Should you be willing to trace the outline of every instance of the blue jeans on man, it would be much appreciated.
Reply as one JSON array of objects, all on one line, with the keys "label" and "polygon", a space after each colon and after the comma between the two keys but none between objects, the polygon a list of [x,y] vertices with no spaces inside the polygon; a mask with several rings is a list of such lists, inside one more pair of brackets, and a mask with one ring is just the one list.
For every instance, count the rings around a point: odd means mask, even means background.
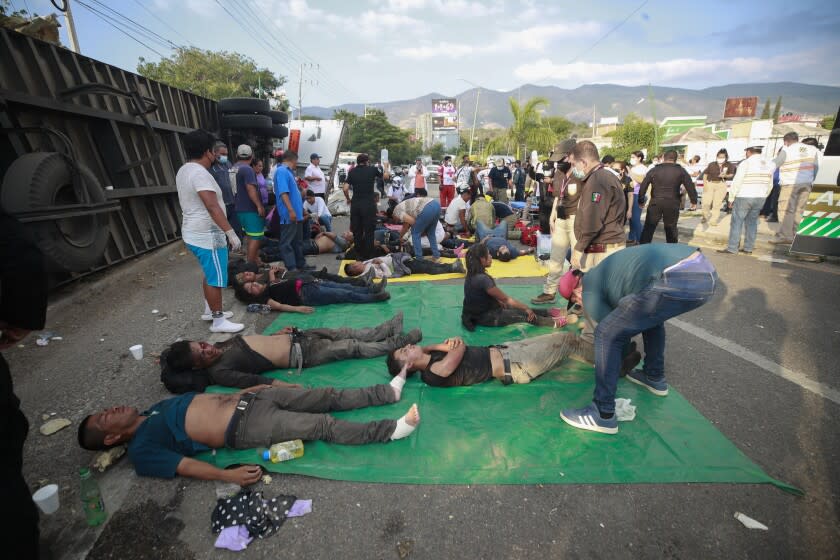
[{"label": "blue jeans on man", "polygon": [[732,207],[730,228],[727,251],[734,253],[738,253],[742,227],[745,231],[743,249],[746,252],[752,252],[755,246],[759,216],[762,209],[765,203],[766,198],[740,197],[736,197]]},{"label": "blue jeans on man", "polygon": [[717,281],[717,274],[714,268],[702,255],[664,271],[661,277],[639,292],[622,297],[616,308],[597,324],[595,331],[595,361],[596,385],[593,399],[599,411],[604,414],[613,414],[615,410],[615,398],[623,357],[623,351],[632,337],[640,333],[643,337],[645,355],[643,373],[651,381],[664,382],[665,321],[699,307],[707,302],[714,293]]},{"label": "blue jeans on man", "polygon": [[476,221],[476,242],[480,242],[487,237],[486,245],[491,255],[497,256],[499,248],[503,245],[507,247],[512,259],[517,258],[522,253],[506,239],[507,235],[508,226],[506,222],[502,222],[492,229],[489,228],[480,221]]},{"label": "blue jeans on man", "polygon": [[421,243],[421,236],[426,235],[429,241],[433,258],[440,258],[440,253],[436,236],[436,229],[440,216],[441,209],[439,201],[432,199],[423,209],[415,219],[415,223],[411,227],[412,242],[414,253],[416,258],[423,258],[423,251]]},{"label": "blue jeans on man", "polygon": [[332,215],[325,214],[318,216],[318,223],[324,227],[327,232],[332,232]]},{"label": "blue jeans on man", "polygon": [[279,229],[279,251],[285,266],[288,271],[301,269],[305,266],[305,262],[303,252],[303,222],[296,222],[289,224],[280,224]]},{"label": "blue jeans on man", "polygon": [[342,303],[369,303],[382,300],[380,295],[371,292],[370,288],[324,281],[318,281],[310,283],[304,283],[301,289],[301,300],[304,305],[317,306]]}]

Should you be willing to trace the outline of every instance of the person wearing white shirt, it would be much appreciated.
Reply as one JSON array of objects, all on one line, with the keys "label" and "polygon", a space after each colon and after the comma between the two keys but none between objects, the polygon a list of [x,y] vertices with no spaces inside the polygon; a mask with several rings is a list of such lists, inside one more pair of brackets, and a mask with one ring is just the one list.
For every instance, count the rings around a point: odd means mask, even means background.
[{"label": "person wearing white shirt", "polygon": [[742,227],[745,231],[742,253],[751,254],[755,244],[759,215],[765,200],[773,185],[773,177],[776,167],[774,161],[766,161],[762,155],[762,146],[753,146],[746,149],[746,159],[738,165],[729,193],[733,200],[728,204],[732,210],[728,246],[723,249],[718,249],[719,253],[738,254]]},{"label": "person wearing white shirt", "polygon": [[405,198],[411,198],[415,196],[415,191],[418,189],[426,189],[426,184],[425,169],[423,166],[421,158],[417,158],[414,166],[412,166],[408,169],[407,180],[404,186]]},{"label": "person wearing white shirt", "polygon": [[788,132],[783,138],[784,146],[773,161],[779,169],[779,179],[780,187],[778,205],[778,217],[781,222],[780,228],[775,237],[769,243],[776,244],[791,244],[800,222],[821,162],[821,154],[816,147],[799,141],[799,135],[795,132]]},{"label": "person wearing white shirt", "polygon": [[451,202],[447,208],[444,219],[446,223],[455,233],[468,232],[467,219],[467,212],[470,206],[471,193],[469,187],[465,185],[458,186],[458,196]]},{"label": "person wearing white shirt", "polygon": [[223,311],[222,291],[227,285],[228,243],[234,251],[241,247],[241,242],[227,220],[221,189],[208,170],[215,161],[215,155],[213,151],[214,137],[206,131],[198,129],[183,136],[183,148],[188,160],[178,171],[175,178],[179,202],[182,212],[182,240],[198,260],[204,273],[202,285],[205,302],[205,312],[201,319],[212,321],[211,332],[234,333],[243,330],[245,325],[228,321],[232,313]]},{"label": "person wearing white shirt", "polygon": [[324,227],[327,232],[332,232],[332,227],[331,222],[332,218],[331,214],[323,198],[318,197],[311,189],[308,189],[306,193],[306,199],[303,205],[304,211],[308,213],[312,219],[317,219],[320,225]]},{"label": "person wearing white shirt", "polygon": [[310,154],[310,163],[305,171],[304,178],[308,185],[308,189],[312,191],[316,196],[322,199],[326,199],[326,182],[324,173],[320,168],[320,156],[316,153]]}]

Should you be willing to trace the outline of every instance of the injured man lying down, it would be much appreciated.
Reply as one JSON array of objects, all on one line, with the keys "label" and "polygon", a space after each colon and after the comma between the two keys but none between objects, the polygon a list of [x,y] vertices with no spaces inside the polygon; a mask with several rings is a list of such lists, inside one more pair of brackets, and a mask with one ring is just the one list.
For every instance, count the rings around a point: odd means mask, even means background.
[{"label": "injured man lying down", "polygon": [[405,376],[396,376],[391,383],[351,389],[322,388],[310,389],[258,386],[232,394],[189,393],[159,402],[142,414],[136,408],[127,406],[113,407],[86,417],[78,428],[78,441],[81,447],[90,450],[101,450],[128,443],[128,454],[138,475],[168,478],[178,475],[207,480],[218,480],[246,486],[255,483],[262,475],[260,466],[247,465],[225,470],[193,458],[198,453],[216,448],[248,449],[296,439],[325,441],[349,445],[392,441],[409,436],[420,422],[419,410],[415,403],[402,418],[357,423],[337,419],[326,413],[395,403],[400,400]]},{"label": "injured man lying down", "polygon": [[575,334],[564,332],[548,334],[491,346],[467,346],[460,337],[449,338],[442,343],[422,347],[410,344],[391,352],[386,359],[389,373],[397,377],[420,370],[422,382],[432,386],[449,387],[473,385],[496,378],[506,385],[528,383],[544,373],[556,368],[566,357],[573,357],[589,363],[594,363],[594,352],[592,344],[585,341]]},{"label": "injured man lying down", "polygon": [[238,335],[226,341],[216,344],[200,341],[180,341],[171,345],[161,356],[161,380],[170,392],[178,394],[193,391],[202,392],[210,385],[216,384],[230,387],[243,388],[262,384],[276,386],[294,386],[261,374],[278,369],[297,368],[299,374],[301,369],[351,358],[370,358],[380,356],[407,344],[417,343],[423,338],[419,328],[403,334],[403,313],[399,312],[389,320],[375,327],[358,329],[344,328],[331,329],[323,328],[302,330],[289,326],[272,335]]}]

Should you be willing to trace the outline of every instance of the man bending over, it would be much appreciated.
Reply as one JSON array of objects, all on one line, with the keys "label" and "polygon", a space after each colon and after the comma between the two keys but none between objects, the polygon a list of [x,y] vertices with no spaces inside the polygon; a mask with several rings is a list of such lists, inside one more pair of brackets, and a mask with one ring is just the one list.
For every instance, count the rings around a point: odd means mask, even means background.
[{"label": "man bending over", "polygon": [[555,368],[566,358],[571,356],[589,363],[594,363],[593,346],[574,334],[563,332],[549,334],[490,346],[467,346],[460,337],[449,338],[442,343],[422,347],[411,344],[402,347],[388,354],[387,363],[390,375],[401,376],[404,369],[408,375],[420,370],[422,381],[431,386],[448,387],[473,385],[496,378],[506,385],[513,383],[528,383],[542,374]]},{"label": "man bending over", "polygon": [[258,465],[245,465],[227,471],[191,457],[214,448],[248,449],[296,439],[325,441],[350,445],[396,440],[409,436],[420,422],[419,411],[415,403],[402,418],[359,423],[340,420],[324,413],[397,403],[406,378],[398,376],[391,383],[353,389],[320,388],[308,390],[297,388],[256,386],[233,394],[206,394],[189,393],[159,402],[142,414],[134,407],[113,407],[86,417],[78,428],[78,443],[85,449],[100,450],[128,442],[128,454],[138,475],[171,478],[178,475],[207,480],[218,480],[246,486],[258,482],[262,473]]},{"label": "man bending over", "polygon": [[286,383],[260,374],[276,369],[295,368],[300,369],[351,358],[369,358],[383,355],[403,345],[418,342],[423,337],[419,328],[402,335],[403,315],[402,311],[390,320],[373,328],[355,329],[348,328],[299,330],[290,326],[270,336],[259,335],[237,336],[217,344],[185,340],[174,343],[161,355],[161,381],[172,392],[204,391],[207,386],[215,384],[241,388],[262,384],[276,386],[290,386]]}]

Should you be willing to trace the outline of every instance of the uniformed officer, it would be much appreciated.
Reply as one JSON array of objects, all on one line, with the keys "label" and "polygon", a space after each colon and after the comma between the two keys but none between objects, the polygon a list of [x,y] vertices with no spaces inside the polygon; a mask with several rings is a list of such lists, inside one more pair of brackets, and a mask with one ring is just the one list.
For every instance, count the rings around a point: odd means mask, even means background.
[{"label": "uniformed officer", "polygon": [[548,160],[557,164],[552,181],[553,200],[548,221],[551,235],[551,246],[550,259],[548,263],[549,271],[541,294],[530,301],[535,304],[545,304],[553,302],[556,296],[557,284],[563,271],[569,249],[573,248],[577,242],[574,229],[575,217],[580,197],[580,180],[572,174],[571,164],[568,160],[570,154],[576,143],[576,139],[569,139],[558,145]]},{"label": "uniformed officer", "polygon": [[645,197],[652,184],[652,193],[640,242],[642,244],[650,243],[661,219],[664,223],[666,238],[667,243],[678,243],[677,225],[681,200],[680,187],[685,187],[691,202],[690,210],[696,210],[697,194],[694,184],[685,168],[676,163],[677,159],[677,151],[669,150],[664,153],[663,157],[664,161],[649,171],[640,187],[640,197]]},{"label": "uniformed officer", "polygon": [[572,251],[571,263],[572,267],[586,272],[610,255],[626,246],[624,230],[627,208],[623,188],[618,178],[601,164],[597,147],[590,141],[581,141],[576,144],[570,155],[571,173],[580,183],[579,201],[574,223],[574,233],[576,241]]}]

